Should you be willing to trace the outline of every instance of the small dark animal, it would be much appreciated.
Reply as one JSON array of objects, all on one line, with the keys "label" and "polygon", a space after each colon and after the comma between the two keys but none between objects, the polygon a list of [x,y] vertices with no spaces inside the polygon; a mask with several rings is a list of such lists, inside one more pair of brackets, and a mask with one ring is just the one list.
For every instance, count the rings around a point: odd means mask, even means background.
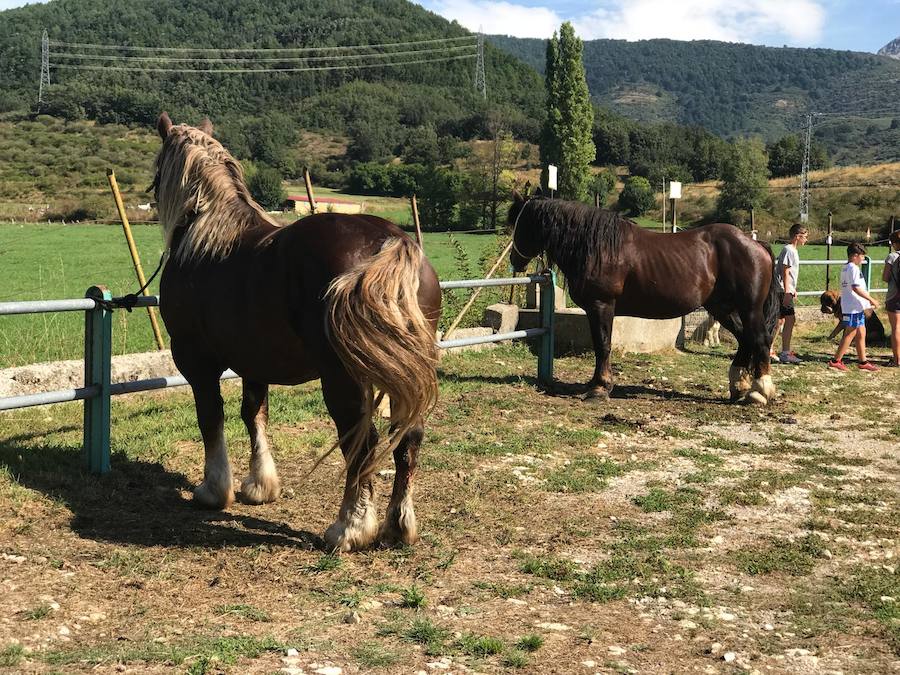
[{"label": "small dark animal", "polygon": [[[840,292],[836,290],[829,290],[822,293],[820,297],[821,312],[825,314],[831,314],[839,321],[829,336],[829,339],[833,339],[842,332],[846,325],[842,318],[842,314]],[[886,339],[885,330],[881,321],[873,309],[865,310],[866,344],[870,346],[880,346],[885,344]]]},{"label": "small dark animal", "polygon": [[573,301],[586,312],[594,345],[596,360],[594,373],[587,385],[586,398],[607,397],[614,386],[609,361],[613,316],[624,315],[655,319],[680,317],[702,306],[738,339],[738,348],[729,372],[731,399],[764,404],[775,396],[769,365],[769,350],[777,321],[778,302],[773,280],[773,257],[770,250],[731,225],[718,223],[670,234],[649,231],[614,212],[556,199],[534,198],[527,201],[516,193],[508,216],[513,228],[513,249],[509,257],[514,270],[523,272],[529,260],[545,251],[551,264],[556,264],[565,275]]}]

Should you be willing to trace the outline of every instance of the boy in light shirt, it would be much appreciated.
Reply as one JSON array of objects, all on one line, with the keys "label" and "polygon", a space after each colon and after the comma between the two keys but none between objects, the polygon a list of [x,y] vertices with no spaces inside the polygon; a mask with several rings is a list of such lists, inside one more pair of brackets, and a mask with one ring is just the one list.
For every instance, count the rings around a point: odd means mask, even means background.
[{"label": "boy in light shirt", "polygon": [[843,336],[834,357],[829,363],[829,367],[844,371],[849,370],[842,360],[849,347],[851,341],[855,341],[858,360],[857,366],[860,370],[875,371],[879,368],[866,359],[865,337],[866,333],[865,322],[865,309],[878,307],[877,301],[868,293],[865,280],[859,267],[866,253],[865,248],[856,242],[847,247],[848,262],[843,268],[841,274],[841,300],[843,319],[846,323]]}]

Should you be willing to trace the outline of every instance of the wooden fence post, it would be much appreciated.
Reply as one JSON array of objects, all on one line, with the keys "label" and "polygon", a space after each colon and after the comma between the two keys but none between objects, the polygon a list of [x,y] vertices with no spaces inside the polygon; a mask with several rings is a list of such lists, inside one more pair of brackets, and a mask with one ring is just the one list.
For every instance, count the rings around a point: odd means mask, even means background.
[{"label": "wooden fence post", "polygon": [[[108,181],[112,191],[124,232],[140,288],[144,288],[143,295],[149,295],[147,284],[125,209],[113,170],[107,169]],[[147,309],[158,350],[164,350],[165,346],[154,308],[148,305]]]},{"label": "wooden fence post", "polygon": [[417,205],[417,199],[414,193],[411,198],[411,203],[412,213],[416,234],[416,240],[424,252],[424,248],[422,235]]},{"label": "wooden fence post", "polygon": [[[833,215],[830,210],[828,213],[828,227],[826,241],[826,260],[831,260],[831,252],[833,228]],[[830,266],[826,264],[826,291],[830,289]]]},{"label": "wooden fence post", "polygon": [[317,207],[314,196],[308,167],[304,167],[303,172],[304,180],[309,202],[310,215],[313,215],[317,213]]}]

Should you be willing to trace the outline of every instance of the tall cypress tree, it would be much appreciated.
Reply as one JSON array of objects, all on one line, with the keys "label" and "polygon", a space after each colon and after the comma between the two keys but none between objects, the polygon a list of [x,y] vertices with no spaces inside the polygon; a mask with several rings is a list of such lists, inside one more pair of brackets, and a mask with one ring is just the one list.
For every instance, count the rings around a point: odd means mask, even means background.
[{"label": "tall cypress tree", "polygon": [[556,164],[559,169],[558,184],[560,195],[569,199],[584,200],[588,198],[590,175],[589,165],[595,158],[596,152],[592,137],[593,113],[582,60],[583,44],[568,21],[561,25],[558,39],[556,32],[548,43],[546,59],[547,116],[541,138],[542,184],[546,185],[546,164]]}]

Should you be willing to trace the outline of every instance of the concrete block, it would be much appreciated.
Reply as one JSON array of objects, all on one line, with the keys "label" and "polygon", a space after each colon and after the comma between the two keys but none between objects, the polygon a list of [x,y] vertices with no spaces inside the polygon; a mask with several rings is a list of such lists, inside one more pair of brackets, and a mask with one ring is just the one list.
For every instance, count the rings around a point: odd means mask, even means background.
[{"label": "concrete block", "polygon": [[[612,347],[613,351],[646,353],[676,349],[682,332],[682,323],[681,318],[666,320],[653,320],[624,316],[614,318],[613,326]],[[594,351],[588,323],[584,311],[579,308],[568,308],[555,312],[555,352],[557,356],[567,354]],[[539,327],[540,319],[538,310],[520,309],[518,330]]]},{"label": "concrete block", "polygon": [[[540,296],[545,287],[535,284],[526,286],[526,294],[525,307],[531,309],[536,309],[540,308]],[[566,294],[564,289],[554,286],[555,298],[555,310],[565,309],[566,305]]]},{"label": "concrete block", "polygon": [[491,328],[497,333],[507,333],[515,330],[518,322],[519,308],[517,305],[501,303],[497,303],[489,306],[485,310],[482,325]]},{"label": "concrete block", "polygon": [[[486,336],[493,335],[494,331],[489,327],[475,327],[454,330],[447,339],[453,340],[471,337]],[[496,343],[485,343],[440,350],[445,353],[456,353],[464,351],[480,351],[494,347]],[[439,332],[438,337],[439,341],[444,339]]]}]

